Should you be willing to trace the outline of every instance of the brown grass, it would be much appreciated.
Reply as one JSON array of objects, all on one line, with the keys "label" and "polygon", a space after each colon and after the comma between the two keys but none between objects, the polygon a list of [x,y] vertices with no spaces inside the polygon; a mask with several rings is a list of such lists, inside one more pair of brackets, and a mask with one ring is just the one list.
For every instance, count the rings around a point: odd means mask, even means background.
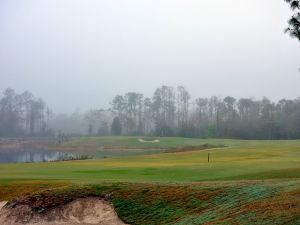
[{"label": "brown grass", "polygon": [[35,192],[40,191],[58,188],[66,187],[69,185],[68,183],[52,182],[51,183],[42,181],[30,181],[30,183],[28,182],[8,184],[1,184],[0,189],[0,201],[8,201],[20,196],[23,196],[31,194]]}]

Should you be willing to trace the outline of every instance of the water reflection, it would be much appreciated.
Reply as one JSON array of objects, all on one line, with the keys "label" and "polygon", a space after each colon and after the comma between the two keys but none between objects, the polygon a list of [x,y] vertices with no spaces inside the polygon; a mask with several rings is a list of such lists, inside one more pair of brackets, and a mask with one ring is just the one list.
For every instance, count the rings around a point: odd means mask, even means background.
[{"label": "water reflection", "polygon": [[11,151],[0,152],[0,163],[8,163],[29,162],[40,162],[59,161],[70,160],[78,158],[75,154],[69,153],[60,152],[44,151],[26,151],[22,150],[24,151]]}]

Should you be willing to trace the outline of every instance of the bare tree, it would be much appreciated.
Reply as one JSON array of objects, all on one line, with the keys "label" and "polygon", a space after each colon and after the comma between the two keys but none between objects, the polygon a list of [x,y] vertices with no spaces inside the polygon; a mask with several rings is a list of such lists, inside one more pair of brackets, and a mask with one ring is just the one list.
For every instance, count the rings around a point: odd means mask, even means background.
[{"label": "bare tree", "polygon": [[184,135],[186,132],[188,128],[188,123],[189,109],[189,105],[190,95],[188,91],[182,86],[178,86],[177,89],[177,116],[178,120],[179,134],[180,134]]},{"label": "bare tree", "polygon": [[175,104],[175,95],[174,90],[172,87],[166,86],[162,86],[162,87],[155,90],[152,100],[152,109],[156,132],[157,135],[164,136],[172,135],[174,126],[175,118],[176,107]]}]

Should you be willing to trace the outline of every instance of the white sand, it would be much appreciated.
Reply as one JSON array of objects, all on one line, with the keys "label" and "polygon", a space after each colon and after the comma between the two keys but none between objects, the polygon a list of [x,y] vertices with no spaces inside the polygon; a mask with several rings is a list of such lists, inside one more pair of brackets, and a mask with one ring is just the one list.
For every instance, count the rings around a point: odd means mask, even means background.
[{"label": "white sand", "polygon": [[144,143],[158,143],[161,141],[159,140],[155,140],[147,141],[143,139],[138,139],[139,142]]},{"label": "white sand", "polygon": [[8,202],[4,201],[0,201],[0,210],[1,210],[3,206]]},{"label": "white sand", "polygon": [[39,214],[32,212],[28,206],[18,206],[12,209],[8,208],[3,208],[0,212],[0,225],[19,225],[23,224],[30,225],[89,225],[93,224],[96,225],[125,225],[118,217],[113,207],[107,202],[98,198],[92,198],[78,199],[62,207],[53,209],[44,214]]}]

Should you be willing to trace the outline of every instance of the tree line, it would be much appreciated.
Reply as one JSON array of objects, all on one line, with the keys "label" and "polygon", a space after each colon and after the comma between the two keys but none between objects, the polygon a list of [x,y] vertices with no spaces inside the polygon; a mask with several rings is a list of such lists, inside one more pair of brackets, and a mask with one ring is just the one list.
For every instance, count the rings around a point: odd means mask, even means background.
[{"label": "tree line", "polygon": [[3,137],[30,136],[47,136],[52,132],[49,126],[49,122],[51,118],[52,113],[49,107],[46,106],[45,102],[41,99],[35,97],[31,92],[26,91],[18,95],[12,88],[7,88],[3,93],[0,99],[0,136]]},{"label": "tree line", "polygon": [[70,115],[64,114],[54,114],[46,105],[43,100],[36,98],[29,92],[18,94],[12,89],[5,89],[0,100],[0,136],[45,136],[63,132],[70,135],[88,135],[92,136],[99,135],[134,135],[157,136],[176,136],[206,138],[229,138],[252,139],[300,139],[300,98],[291,100],[284,99],[275,102],[265,98],[258,100],[250,98],[236,98],[229,96],[222,98],[215,96],[208,98],[200,98],[192,99],[190,94],[182,85],[176,88],[168,86],[161,86],[155,90],[150,98],[140,93],[130,92],[115,96],[111,101],[109,109],[96,109],[81,113],[77,112]]},{"label": "tree line", "polygon": [[167,86],[163,86],[156,89],[151,98],[145,97],[142,94],[130,92],[123,95],[117,95],[111,103],[113,112],[115,117],[112,128],[112,132],[116,134],[133,135],[177,136],[208,138],[206,137],[221,138],[264,139],[296,139],[300,138],[300,99],[290,100],[283,99],[277,102],[273,102],[267,98],[257,100],[250,98],[246,98],[236,99],[230,96],[223,98],[214,96],[209,98],[197,98],[193,101],[188,91],[182,86],[175,88]]}]

